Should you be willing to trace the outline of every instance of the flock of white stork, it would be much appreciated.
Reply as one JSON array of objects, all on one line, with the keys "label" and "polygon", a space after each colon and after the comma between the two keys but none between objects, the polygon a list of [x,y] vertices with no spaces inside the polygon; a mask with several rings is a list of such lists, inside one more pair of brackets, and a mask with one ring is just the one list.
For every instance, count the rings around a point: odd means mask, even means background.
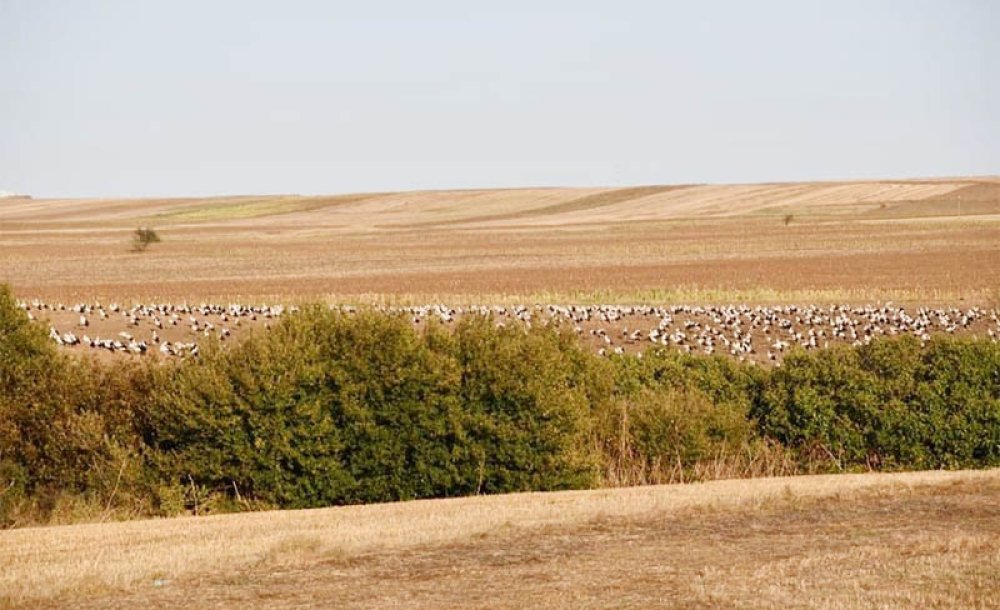
[{"label": "flock of white stork", "polygon": [[[173,329],[186,329],[187,334],[207,336],[215,334],[224,342],[232,333],[231,327],[239,328],[242,321],[257,322],[259,318],[269,325],[269,321],[282,315],[287,309],[282,306],[270,306],[250,307],[238,305],[220,306],[203,304],[197,307],[183,304],[134,305],[128,308],[113,302],[106,307],[98,302],[91,304],[79,303],[68,306],[61,303],[51,305],[34,298],[30,301],[19,301],[18,306],[27,312],[29,319],[35,320],[39,315],[65,313],[78,317],[74,330],[61,332],[54,326],[50,326],[49,337],[60,346],[82,346],[110,351],[141,355],[153,348],[165,356],[198,355],[198,345],[195,340],[185,341],[161,339],[161,334]],[[92,321],[105,327],[118,325],[133,329],[149,326],[148,340],[137,338],[133,330],[122,330],[110,338],[87,334],[87,329],[91,327]]]},{"label": "flock of white stork", "polygon": [[[792,347],[814,350],[838,342],[861,345],[883,336],[911,335],[925,342],[934,334],[976,334],[1000,342],[1000,311],[977,306],[911,309],[890,303],[864,306],[833,305],[779,306],[702,306],[538,305],[449,307],[441,304],[417,306],[371,306],[384,314],[406,316],[417,328],[433,319],[448,324],[466,315],[491,316],[497,325],[512,323],[568,326],[601,355],[642,352],[646,346],[667,346],[692,353],[728,355],[741,361],[778,362]],[[299,310],[296,306],[275,306],[159,304],[122,305],[97,303],[51,304],[35,299],[18,303],[31,319],[48,319],[52,341],[64,347],[80,346],[117,353],[141,355],[151,351],[166,356],[197,356],[199,339],[213,335],[224,342],[242,328],[257,325],[269,327],[272,320]],[[333,305],[348,315],[359,310],[355,305]]]}]

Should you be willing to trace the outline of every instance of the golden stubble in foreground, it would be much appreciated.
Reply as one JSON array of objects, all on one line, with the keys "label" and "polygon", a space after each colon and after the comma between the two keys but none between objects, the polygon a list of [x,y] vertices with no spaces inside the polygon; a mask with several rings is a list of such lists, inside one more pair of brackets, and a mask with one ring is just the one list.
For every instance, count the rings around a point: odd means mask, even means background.
[{"label": "golden stubble in foreground", "polygon": [[743,607],[864,608],[875,607],[1000,608],[1000,470],[986,471],[816,476],[593,491],[521,494],[308,510],[41,528],[0,532],[0,598],[8,605],[56,607],[390,607],[449,608],[472,607]]}]

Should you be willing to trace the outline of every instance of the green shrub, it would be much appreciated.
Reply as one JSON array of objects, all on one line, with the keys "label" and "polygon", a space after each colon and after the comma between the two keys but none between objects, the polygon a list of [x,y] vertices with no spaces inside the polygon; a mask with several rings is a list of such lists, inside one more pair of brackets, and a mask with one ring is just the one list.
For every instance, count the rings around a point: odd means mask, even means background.
[{"label": "green shrub", "polygon": [[162,240],[154,229],[147,227],[141,227],[132,232],[132,250],[135,252],[143,252],[153,243],[157,243]]},{"label": "green shrub", "polygon": [[582,488],[597,482],[597,463],[587,446],[590,430],[590,400],[599,391],[597,379],[574,338],[550,328],[513,326],[497,328],[489,318],[469,317],[461,321],[455,330],[457,357],[461,371],[460,400],[467,424],[468,445],[463,457],[463,493],[485,493]]},{"label": "green shrub", "polygon": [[754,437],[753,427],[744,410],[733,404],[715,404],[703,393],[696,390],[654,390],[646,389],[615,403],[613,408],[602,413],[604,436],[598,445],[604,448],[608,477],[620,483],[659,483],[696,478],[695,472],[699,467],[735,454],[750,444]]},{"label": "green shrub", "polygon": [[209,489],[287,507],[382,501],[486,492],[576,487],[593,483],[594,467],[580,440],[588,433],[588,400],[569,360],[582,367],[579,348],[551,331],[495,330],[484,322],[463,322],[451,338],[438,329],[421,336],[402,318],[366,313],[348,317],[321,307],[311,307],[229,349],[207,346],[202,358],[164,368],[144,420],[143,435],[163,478],[177,482],[190,480]]},{"label": "green shrub", "polygon": [[461,374],[453,355],[446,351],[432,349],[404,318],[364,313],[352,318],[315,308],[292,324],[302,324],[308,335],[317,328],[321,331],[310,340],[319,342],[319,354],[326,367],[325,387],[330,394],[330,411],[343,440],[343,460],[353,486],[341,501],[368,502],[463,494],[460,456],[465,452],[465,424],[458,393]]},{"label": "green shrub", "polygon": [[143,512],[145,473],[140,445],[132,424],[136,406],[134,384],[142,384],[143,376],[133,365],[108,366],[84,359],[71,359],[57,352],[39,324],[30,323],[24,312],[17,308],[8,288],[0,287],[0,477],[0,524],[9,524],[29,503],[33,513],[42,519],[60,506],[75,505],[74,515],[81,504],[67,498],[78,496],[107,512]]},{"label": "green shrub", "polygon": [[1000,345],[983,339],[939,339],[929,343],[923,355],[911,403],[925,414],[926,426],[914,432],[914,438],[922,440],[927,454],[932,457],[930,466],[951,468],[966,467],[1000,467]]},{"label": "green shrub", "polygon": [[[352,484],[339,458],[343,443],[329,406],[329,398],[316,348],[289,336],[296,330],[287,323],[276,326],[273,335],[256,334],[228,351],[212,345],[204,347],[201,358],[168,365],[157,372],[158,379],[148,409],[143,412],[141,432],[160,479],[171,484],[201,486],[218,493],[243,494],[247,497],[288,507],[313,506],[340,500]],[[196,492],[188,500],[192,509],[200,502]]]},{"label": "green shrub", "polygon": [[772,373],[753,410],[763,432],[783,443],[806,452],[820,450],[832,456],[841,467],[902,468],[981,467],[1000,464],[1000,345],[977,339],[936,339],[923,346],[911,337],[890,340],[878,340],[859,348],[839,346],[812,353],[796,352],[787,357],[783,366]]},{"label": "green shrub", "polygon": [[656,483],[693,478],[708,463],[717,463],[749,447],[755,438],[755,428],[748,416],[754,391],[761,377],[756,370],[721,357],[699,357],[664,349],[650,349],[642,357],[622,356],[611,359],[616,375],[615,400],[597,411],[597,428],[599,432],[596,445],[604,460],[606,478],[621,484]]},{"label": "green shrub", "polygon": [[670,389],[679,391],[696,390],[705,394],[715,403],[738,403],[748,408],[764,376],[763,372],[755,367],[744,365],[723,356],[703,356],[688,354],[664,348],[654,348],[645,352],[641,358],[630,356],[615,357],[611,360],[615,369],[615,386],[618,394],[627,395],[643,389]]}]

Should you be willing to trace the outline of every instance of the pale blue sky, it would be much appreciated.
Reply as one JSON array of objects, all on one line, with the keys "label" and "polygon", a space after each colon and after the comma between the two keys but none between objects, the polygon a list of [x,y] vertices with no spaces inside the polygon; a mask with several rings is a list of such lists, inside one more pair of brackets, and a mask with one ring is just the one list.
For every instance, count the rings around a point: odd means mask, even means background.
[{"label": "pale blue sky", "polygon": [[0,0],[0,188],[41,196],[201,195],[243,193],[327,193],[411,189],[552,185],[615,185],[1000,174],[1000,3],[987,0],[612,2],[326,1]]}]

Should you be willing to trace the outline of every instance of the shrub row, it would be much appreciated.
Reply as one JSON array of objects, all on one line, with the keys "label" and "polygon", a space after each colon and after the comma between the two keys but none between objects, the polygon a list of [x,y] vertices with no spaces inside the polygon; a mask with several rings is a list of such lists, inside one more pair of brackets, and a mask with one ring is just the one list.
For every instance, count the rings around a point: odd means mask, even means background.
[{"label": "shrub row", "polygon": [[452,329],[434,326],[418,332],[405,319],[367,312],[348,316],[314,305],[231,346],[206,345],[198,359],[102,363],[57,352],[40,325],[28,321],[6,288],[0,287],[0,525],[275,507],[287,508],[531,490],[548,490],[732,476],[769,475],[821,470],[986,467],[1000,465],[1000,345],[977,339],[936,339],[925,345],[906,338],[790,355],[782,366],[769,371],[723,358],[685,355],[669,350],[649,350],[642,356],[598,357],[581,348],[576,338],[553,328],[497,327],[488,318],[465,318]]}]

